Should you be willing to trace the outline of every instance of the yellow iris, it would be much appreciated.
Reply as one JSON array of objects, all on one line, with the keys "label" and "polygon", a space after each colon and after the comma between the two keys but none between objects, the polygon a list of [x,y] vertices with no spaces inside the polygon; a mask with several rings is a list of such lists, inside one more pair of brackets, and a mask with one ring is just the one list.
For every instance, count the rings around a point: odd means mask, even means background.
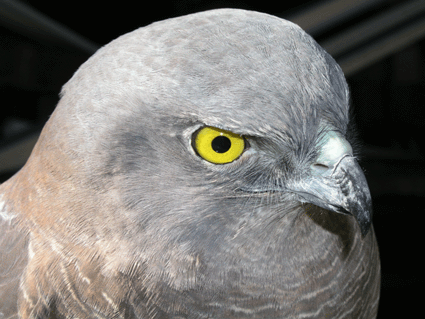
[{"label": "yellow iris", "polygon": [[212,127],[203,127],[196,135],[194,142],[195,149],[202,158],[214,164],[223,164],[232,162],[242,154],[245,148],[245,141],[243,137],[228,131]]}]

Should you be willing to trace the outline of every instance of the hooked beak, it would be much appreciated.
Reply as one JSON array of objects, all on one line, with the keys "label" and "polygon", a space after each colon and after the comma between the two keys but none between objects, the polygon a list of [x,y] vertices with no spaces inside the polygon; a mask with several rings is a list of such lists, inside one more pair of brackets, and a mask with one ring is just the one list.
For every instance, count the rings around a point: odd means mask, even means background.
[{"label": "hooked beak", "polygon": [[316,162],[311,167],[312,169],[309,177],[292,183],[288,188],[293,192],[299,195],[303,201],[307,202],[334,212],[353,215],[360,227],[363,237],[368,233],[372,220],[372,203],[369,188],[364,174],[356,160],[351,154],[351,147],[345,139],[335,136],[331,136],[328,142],[322,149],[323,151]]}]

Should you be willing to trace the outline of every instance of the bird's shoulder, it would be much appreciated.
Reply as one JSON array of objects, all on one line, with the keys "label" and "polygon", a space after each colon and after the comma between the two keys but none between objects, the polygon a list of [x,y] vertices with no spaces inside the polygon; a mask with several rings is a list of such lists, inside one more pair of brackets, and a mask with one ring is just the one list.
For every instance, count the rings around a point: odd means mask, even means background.
[{"label": "bird's shoulder", "polygon": [[25,234],[18,226],[18,215],[5,206],[5,200],[0,193],[0,280],[0,318],[17,318],[17,298],[21,277],[27,263],[28,242]]}]

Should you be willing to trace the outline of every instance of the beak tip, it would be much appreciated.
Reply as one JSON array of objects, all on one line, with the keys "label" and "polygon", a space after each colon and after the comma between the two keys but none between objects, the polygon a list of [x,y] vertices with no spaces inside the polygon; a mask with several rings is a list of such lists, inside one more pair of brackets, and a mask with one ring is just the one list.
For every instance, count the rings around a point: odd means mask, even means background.
[{"label": "beak tip", "polygon": [[342,214],[349,215],[355,219],[360,229],[363,238],[367,235],[371,226],[372,222],[372,209],[371,205],[364,209],[359,208],[361,207],[352,207],[355,209],[347,210],[342,207],[333,207],[332,211]]},{"label": "beak tip", "polygon": [[365,175],[354,157],[350,156],[344,156],[336,165],[331,175],[325,175],[315,170],[308,179],[295,182],[289,189],[298,195],[305,201],[328,210],[343,214],[348,214],[353,216],[356,220],[361,232],[363,238],[367,235],[372,223],[372,199]]},{"label": "beak tip", "polygon": [[371,226],[371,222],[361,223],[359,221],[359,224],[361,232],[363,238],[365,238],[369,231]]},{"label": "beak tip", "polygon": [[369,188],[364,173],[353,157],[346,157],[338,164],[336,175],[342,180],[341,186],[343,197],[343,206],[356,220],[360,228],[363,238],[367,235],[372,223],[372,217],[373,213],[372,204],[372,200]]},{"label": "beak tip", "polygon": [[370,227],[371,229],[372,219],[372,210],[370,207],[370,210],[360,215],[357,215],[356,218],[360,228],[362,235],[363,239],[368,234]]}]

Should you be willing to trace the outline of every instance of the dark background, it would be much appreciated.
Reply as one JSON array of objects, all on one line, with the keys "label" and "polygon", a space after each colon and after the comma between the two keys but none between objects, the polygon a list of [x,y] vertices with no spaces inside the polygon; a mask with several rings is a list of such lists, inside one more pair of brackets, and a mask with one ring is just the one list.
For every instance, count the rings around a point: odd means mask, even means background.
[{"label": "dark background", "polygon": [[[424,282],[421,258],[424,250],[422,237],[424,209],[422,204],[425,193],[424,136],[425,38],[410,31],[396,39],[397,35],[406,30],[412,30],[424,20],[425,13],[413,8],[408,20],[391,26],[342,52],[337,51],[343,45],[336,45],[336,50],[329,50],[344,69],[351,89],[355,118],[363,148],[361,163],[369,182],[374,204],[374,225],[380,247],[382,266],[382,284],[380,308],[378,318],[392,317],[409,318],[421,313],[421,289]],[[250,9],[283,17],[298,23],[326,48],[340,35],[392,10],[404,15],[402,7],[422,1],[358,0],[363,5],[353,9],[347,1],[201,1],[197,0],[145,2],[131,1],[96,2],[80,1],[14,1],[42,13],[42,19],[59,23],[87,39],[82,41],[72,41],[72,33],[59,33],[39,25],[30,18],[21,16],[11,9],[6,0],[0,1],[0,181],[4,181],[21,167],[39,132],[57,103],[60,88],[92,53],[97,46],[105,44],[120,35],[158,20],[209,9],[227,7]],[[329,8],[307,18],[302,17],[320,7]],[[360,34],[375,33],[377,27],[367,29]],[[344,38],[343,43],[354,42],[352,38]],[[322,22],[312,26],[314,18]],[[326,13],[337,12],[327,18]],[[388,17],[387,22],[396,20]]]}]

